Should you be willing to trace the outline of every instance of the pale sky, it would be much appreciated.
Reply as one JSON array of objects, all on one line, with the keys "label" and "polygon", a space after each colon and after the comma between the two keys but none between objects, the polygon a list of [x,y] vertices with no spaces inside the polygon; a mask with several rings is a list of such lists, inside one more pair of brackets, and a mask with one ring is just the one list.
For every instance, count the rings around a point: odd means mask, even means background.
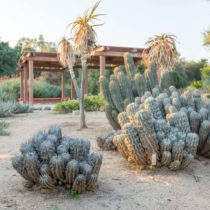
[{"label": "pale sky", "polygon": [[[98,9],[98,12],[107,14],[101,18],[106,23],[101,27],[96,29],[98,34],[99,45],[106,45],[136,47],[143,47],[147,38],[157,34],[166,33],[174,33],[178,38],[178,49],[183,57],[190,59],[210,58],[210,52],[206,48],[202,46],[203,33],[210,25],[210,1],[202,0],[102,0],[101,4]],[[43,34],[46,40],[56,42],[64,35],[67,25],[74,20],[75,17],[82,15],[84,11],[94,4],[97,0],[0,0],[0,36],[2,41],[9,41],[12,47],[20,37],[38,37],[39,34]]]}]

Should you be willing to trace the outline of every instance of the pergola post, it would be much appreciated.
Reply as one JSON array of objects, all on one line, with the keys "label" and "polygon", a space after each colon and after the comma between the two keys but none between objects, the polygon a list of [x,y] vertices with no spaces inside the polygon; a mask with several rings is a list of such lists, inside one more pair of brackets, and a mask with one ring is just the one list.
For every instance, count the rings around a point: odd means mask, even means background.
[{"label": "pergola post", "polygon": [[64,71],[62,72],[61,73],[61,99],[62,101],[65,97],[65,75]]},{"label": "pergola post", "polygon": [[85,95],[88,95],[88,66],[86,70],[85,81],[85,92],[84,90]]},{"label": "pergola post", "polygon": [[100,56],[100,76],[105,75],[105,66],[106,60],[105,56]]},{"label": "pergola post", "polygon": [[31,60],[29,60],[29,104],[33,104],[33,86],[34,74],[33,65],[33,61]]},{"label": "pergola post", "polygon": [[72,79],[71,81],[71,99],[75,99],[76,98],[74,85]]},{"label": "pergola post", "polygon": [[25,63],[23,71],[23,76],[24,80],[23,85],[24,89],[23,87],[23,102],[26,103],[28,102],[28,73],[27,69],[28,71],[27,66]]},{"label": "pergola post", "polygon": [[25,70],[21,70],[20,73],[20,79],[21,77],[20,86],[20,101],[23,101],[24,95],[24,85],[23,87],[24,83],[24,72],[23,71]]}]

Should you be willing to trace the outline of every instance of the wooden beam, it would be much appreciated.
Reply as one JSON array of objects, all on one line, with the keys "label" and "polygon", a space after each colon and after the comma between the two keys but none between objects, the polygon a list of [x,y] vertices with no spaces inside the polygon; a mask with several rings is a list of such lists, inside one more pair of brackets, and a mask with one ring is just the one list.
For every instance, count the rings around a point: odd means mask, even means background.
[{"label": "wooden beam", "polygon": [[100,56],[100,76],[105,74],[105,68],[106,62],[105,64],[106,60],[105,56]]},{"label": "wooden beam", "polygon": [[29,60],[29,104],[33,104],[33,86],[34,74],[33,65],[33,61],[31,60]]},{"label": "wooden beam", "polygon": [[[95,52],[91,53],[91,56],[102,56],[117,57],[123,57],[125,52],[120,52],[106,51],[93,51]],[[142,58],[141,53],[132,53],[132,56],[137,58],[141,58],[141,56]]]},{"label": "wooden beam", "polygon": [[21,79],[20,84],[20,96],[21,102],[23,100],[24,96],[24,71],[20,71],[20,81]]},{"label": "wooden beam", "polygon": [[24,71],[23,69],[24,74],[23,78],[24,76],[24,91],[23,102],[26,103],[28,102],[28,70],[27,65],[24,65]]},{"label": "wooden beam", "polygon": [[61,74],[61,98],[64,99],[65,97],[65,74],[63,71]]}]

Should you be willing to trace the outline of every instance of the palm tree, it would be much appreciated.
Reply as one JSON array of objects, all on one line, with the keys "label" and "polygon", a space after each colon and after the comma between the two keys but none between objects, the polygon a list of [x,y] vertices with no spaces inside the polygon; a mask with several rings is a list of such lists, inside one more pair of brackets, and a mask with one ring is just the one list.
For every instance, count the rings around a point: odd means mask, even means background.
[{"label": "palm tree", "polygon": [[179,54],[176,47],[176,36],[171,34],[163,34],[161,35],[157,35],[151,38],[150,37],[146,43],[144,44],[148,46],[148,48],[144,51],[143,55],[143,59],[147,66],[149,66],[153,64],[156,64],[158,71],[157,70],[158,80],[160,84],[162,73],[172,70],[179,57]]},{"label": "palm tree", "polygon": [[69,70],[70,75],[75,89],[76,94],[78,99],[80,98],[80,92],[78,84],[76,80],[75,74],[73,68],[74,63],[75,59],[75,58],[72,45],[71,44],[65,37],[63,37],[58,44],[58,52],[60,61],[63,66],[68,68]]},{"label": "palm tree", "polygon": [[72,23],[68,25],[73,27],[72,28],[72,32],[74,45],[75,54],[81,59],[82,69],[81,87],[80,92],[80,128],[85,128],[87,127],[85,119],[84,108],[84,96],[85,78],[87,67],[87,59],[91,52],[96,46],[96,33],[94,29],[94,27],[102,25],[103,24],[95,24],[94,21],[99,19],[97,18],[103,14],[95,14],[96,10],[100,3],[100,1],[98,1],[92,8],[85,12],[84,16],[83,17],[79,17]]},{"label": "palm tree", "polygon": [[204,36],[203,45],[209,47],[210,47],[210,29],[208,30],[203,34]]}]

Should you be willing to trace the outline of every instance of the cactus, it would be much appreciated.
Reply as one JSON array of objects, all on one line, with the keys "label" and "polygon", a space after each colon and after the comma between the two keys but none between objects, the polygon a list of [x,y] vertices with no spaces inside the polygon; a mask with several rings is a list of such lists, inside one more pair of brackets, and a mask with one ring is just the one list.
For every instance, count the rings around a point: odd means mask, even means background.
[{"label": "cactus", "polygon": [[145,79],[143,75],[139,73],[137,73],[134,78],[136,90],[137,90],[139,98],[140,97],[144,95],[144,94],[147,90],[147,85]]},{"label": "cactus", "polygon": [[201,95],[200,91],[196,89],[193,93],[194,105],[196,111],[197,111],[198,113],[201,108]]},{"label": "cactus", "polygon": [[120,127],[120,126],[116,120],[114,118],[112,114],[113,109],[111,105],[110,104],[106,104],[108,105],[105,105],[105,113],[108,120],[110,124],[114,130],[118,130]]},{"label": "cactus", "polygon": [[84,139],[78,138],[72,138],[65,136],[62,137],[61,129],[57,126],[51,126],[48,132],[40,132],[30,140],[22,144],[20,148],[21,154],[13,158],[12,159],[12,167],[25,179],[23,186],[27,188],[31,188],[35,185],[45,189],[51,189],[56,187],[59,185],[77,192],[81,193],[87,190],[95,190],[97,187],[98,176],[102,162],[102,155],[99,153],[94,153],[90,154],[90,142]]},{"label": "cactus", "polygon": [[111,93],[112,100],[116,108],[119,112],[122,112],[124,109],[124,107],[122,95],[120,89],[120,87],[116,78],[115,76],[114,78],[113,74],[109,84],[110,93]]},{"label": "cactus", "polygon": [[96,141],[99,147],[104,150],[116,150],[116,148],[114,144],[113,145],[113,140],[114,136],[115,136],[121,133],[121,131],[111,131],[113,132],[108,132],[102,135],[96,136]]},{"label": "cactus", "polygon": [[99,82],[100,84],[100,88],[104,97],[108,104],[109,103],[111,106],[111,107],[115,107],[114,106],[111,95],[109,87],[109,80],[104,76],[100,76]]},{"label": "cactus", "polygon": [[136,67],[135,66],[134,61],[131,54],[129,53],[125,53],[124,56],[124,61],[127,74],[132,80],[134,77]]},{"label": "cactus", "polygon": [[190,127],[192,132],[198,133],[200,125],[200,121],[201,117],[200,114],[195,111],[192,111],[189,116]]},{"label": "cactus", "polygon": [[210,131],[210,121],[205,120],[205,121],[202,122],[200,127],[199,134],[199,141],[198,150],[201,150],[202,146],[203,147],[208,136]]},{"label": "cactus", "polygon": [[74,160],[70,160],[72,161],[69,161],[66,167],[65,176],[66,176],[67,184],[68,182],[71,186],[79,173],[79,165],[78,161]]},{"label": "cactus", "polygon": [[79,174],[74,181],[73,185],[72,190],[79,193],[82,193],[86,191],[86,179],[84,175],[80,174]]},{"label": "cactus", "polygon": [[133,92],[132,91],[130,82],[126,76],[123,72],[118,72],[117,76],[116,76],[119,83],[122,96],[125,100],[125,98],[127,99],[129,103],[133,102],[134,100]]},{"label": "cactus", "polygon": [[147,84],[148,89],[152,91],[153,87],[154,88],[158,85],[157,72],[156,73],[155,65],[151,65],[149,69],[146,70],[144,74],[145,74],[145,77]]}]

